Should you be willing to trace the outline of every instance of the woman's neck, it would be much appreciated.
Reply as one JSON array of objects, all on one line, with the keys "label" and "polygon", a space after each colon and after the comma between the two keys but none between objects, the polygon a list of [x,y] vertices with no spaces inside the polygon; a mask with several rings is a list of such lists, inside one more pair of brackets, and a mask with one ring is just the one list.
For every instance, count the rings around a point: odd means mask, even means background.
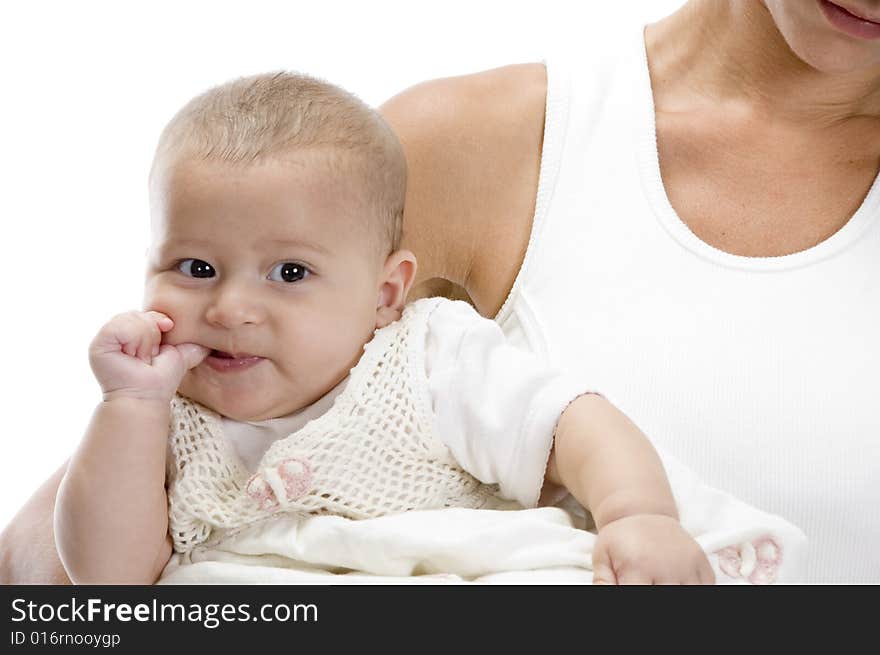
[{"label": "woman's neck", "polygon": [[747,110],[775,120],[813,124],[818,127],[837,124],[850,118],[880,118],[880,69],[875,67],[847,73],[832,74],[818,71],[797,57],[788,46],[763,2],[752,0],[737,2],[720,2],[713,0],[692,0],[666,19],[647,27],[646,39],[657,108],[664,111],[688,111],[703,103],[735,103]]}]

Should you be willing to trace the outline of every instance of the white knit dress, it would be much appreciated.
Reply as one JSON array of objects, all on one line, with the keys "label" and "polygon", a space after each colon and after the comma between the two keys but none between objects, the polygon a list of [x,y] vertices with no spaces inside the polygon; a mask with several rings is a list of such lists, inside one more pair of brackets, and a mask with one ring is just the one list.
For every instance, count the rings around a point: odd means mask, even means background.
[{"label": "white knit dress", "polygon": [[[450,507],[502,509],[536,505],[556,423],[565,406],[583,391],[581,382],[559,375],[528,353],[509,347],[496,323],[480,317],[466,304],[433,297],[407,305],[400,320],[376,332],[330,409],[290,435],[271,444],[252,474],[223,433],[222,416],[180,395],[172,403],[167,474],[170,531],[176,552],[187,552],[199,545],[210,546],[245,527],[286,513],[333,514],[357,520],[412,510]],[[494,438],[495,460],[487,452]],[[466,471],[458,461],[469,462]]]}]

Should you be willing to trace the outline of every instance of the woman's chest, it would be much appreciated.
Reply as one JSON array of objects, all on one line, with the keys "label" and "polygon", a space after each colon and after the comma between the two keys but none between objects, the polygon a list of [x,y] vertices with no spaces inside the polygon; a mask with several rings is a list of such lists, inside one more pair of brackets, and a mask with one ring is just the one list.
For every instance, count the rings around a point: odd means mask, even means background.
[{"label": "woman's chest", "polygon": [[598,249],[580,253],[578,261],[559,254],[553,264],[557,273],[580,284],[554,285],[538,276],[522,286],[505,329],[515,343],[545,353],[556,365],[570,370],[617,405],[661,448],[685,462],[708,484],[795,523],[807,533],[814,556],[810,563],[810,581],[880,580],[880,564],[871,548],[880,538],[880,519],[874,509],[880,501],[880,409],[877,399],[880,362],[880,276],[853,271],[846,284],[844,276],[785,282],[770,275],[745,280],[731,270],[727,282],[707,270],[667,269],[655,261],[639,267],[625,252],[601,253]]},{"label": "woman's chest", "polygon": [[583,216],[553,217],[542,236],[541,250],[522,280],[504,329],[516,344],[545,354],[554,364],[573,371],[625,411],[655,443],[691,466],[703,480],[765,510],[783,515],[806,531],[820,556],[813,565],[813,580],[879,576],[876,561],[870,571],[845,568],[862,560],[840,560],[840,554],[880,536],[880,521],[865,518],[866,509],[880,501],[880,414],[876,371],[880,370],[880,226],[869,224],[862,237],[828,259],[776,270],[751,270],[721,265],[684,248],[644,215],[588,220]]},{"label": "woman's chest", "polygon": [[827,239],[845,225],[862,203],[877,174],[880,160],[880,141],[871,134],[880,130],[849,129],[829,130],[816,133],[799,128],[714,113],[710,116],[665,114],[657,115],[657,146],[663,182],[669,201],[681,220],[704,242],[730,254],[764,257],[784,255],[805,250]]}]

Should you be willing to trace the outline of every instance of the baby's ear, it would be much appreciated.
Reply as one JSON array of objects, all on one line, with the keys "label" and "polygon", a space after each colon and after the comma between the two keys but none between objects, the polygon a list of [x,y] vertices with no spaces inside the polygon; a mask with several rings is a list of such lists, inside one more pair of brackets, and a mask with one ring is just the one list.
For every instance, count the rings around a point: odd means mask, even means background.
[{"label": "baby's ear", "polygon": [[417,264],[415,255],[407,250],[397,250],[388,256],[384,265],[379,288],[376,316],[376,328],[385,327],[400,317],[408,293],[415,279]]}]

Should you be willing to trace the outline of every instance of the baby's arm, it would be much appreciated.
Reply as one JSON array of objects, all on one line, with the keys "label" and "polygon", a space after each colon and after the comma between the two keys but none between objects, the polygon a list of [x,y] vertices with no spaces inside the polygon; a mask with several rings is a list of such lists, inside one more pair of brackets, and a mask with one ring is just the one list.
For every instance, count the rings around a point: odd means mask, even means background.
[{"label": "baby's arm", "polygon": [[55,511],[55,534],[59,555],[72,581],[76,583],[110,583],[151,584],[156,580],[171,554],[171,546],[167,531],[167,500],[164,487],[166,451],[171,399],[185,371],[199,363],[208,352],[203,347],[190,344],[160,346],[161,334],[173,326],[171,319],[157,312],[131,312],[116,317],[103,327],[90,346],[90,363],[104,394],[103,402],[97,407],[85,435],[74,454],[59,489]]},{"label": "baby's arm", "polygon": [[591,512],[599,533],[593,555],[594,581],[598,583],[676,583],[693,584],[714,582],[714,575],[703,551],[681,526],[672,492],[659,457],[643,434],[629,419],[602,396],[587,394],[572,402],[563,413],[558,424],[547,469],[546,481],[562,485]]},{"label": "baby's arm", "polygon": [[532,353],[509,344],[498,323],[479,316],[473,308],[464,303],[434,299],[416,301],[430,310],[425,346],[425,362],[435,430],[461,467],[486,484],[498,484],[498,494],[528,508],[537,505],[541,486],[549,482],[564,485],[593,515],[600,528],[593,554],[594,579],[598,582],[712,581],[713,575],[702,549],[679,524],[675,502],[661,462],[647,439],[632,422],[600,395],[578,395],[590,387],[582,377],[563,374]]}]

